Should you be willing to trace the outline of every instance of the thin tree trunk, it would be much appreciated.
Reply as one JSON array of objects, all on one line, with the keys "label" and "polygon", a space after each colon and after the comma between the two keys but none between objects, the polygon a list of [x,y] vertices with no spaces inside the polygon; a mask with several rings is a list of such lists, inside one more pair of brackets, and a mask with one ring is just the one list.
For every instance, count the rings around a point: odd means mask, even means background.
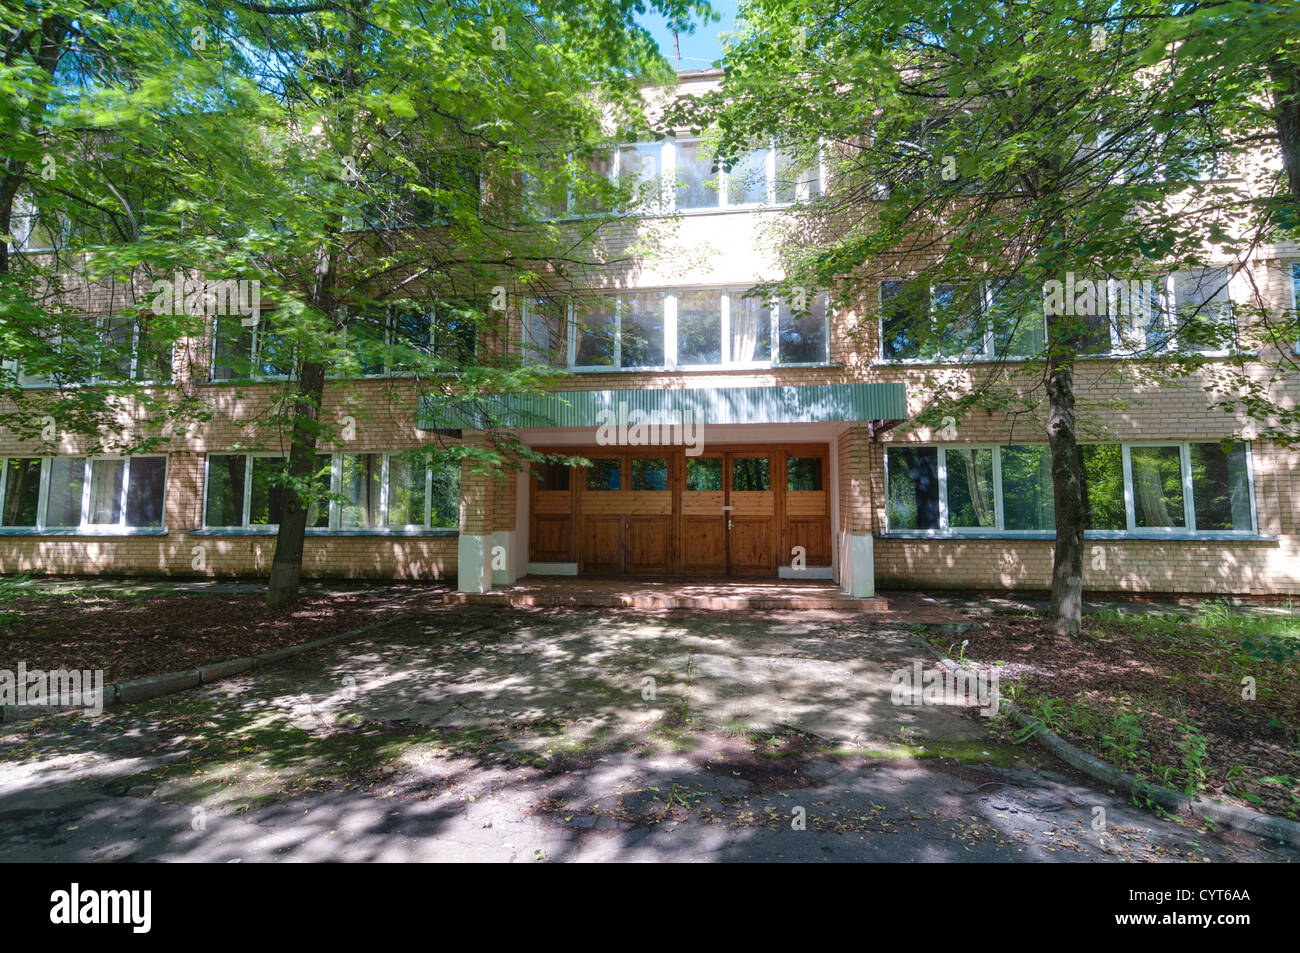
[{"label": "thin tree trunk", "polygon": [[[291,604],[298,599],[309,501],[302,493],[286,492],[284,499],[268,586],[267,605],[269,609],[278,609]],[[295,402],[288,471],[295,486],[309,486],[316,469],[316,448],[326,369],[322,363],[303,363],[295,388]]]},{"label": "thin tree trunk", "polygon": [[1077,441],[1072,363],[1053,361],[1049,368],[1046,386],[1049,408],[1048,430],[1054,494],[1055,526],[1055,542],[1051,596],[1049,614],[1053,627],[1059,634],[1077,638],[1081,630],[1083,557],[1086,516],[1080,458]]}]

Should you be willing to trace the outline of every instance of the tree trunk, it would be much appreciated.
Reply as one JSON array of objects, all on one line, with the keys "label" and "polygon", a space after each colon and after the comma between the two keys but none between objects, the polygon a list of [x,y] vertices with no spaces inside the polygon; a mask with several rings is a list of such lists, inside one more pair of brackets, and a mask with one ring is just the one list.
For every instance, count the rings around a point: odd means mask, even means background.
[{"label": "tree trunk", "polygon": [[[268,586],[267,607],[274,610],[291,604],[298,599],[309,500],[301,493],[287,492],[284,499]],[[295,486],[309,486],[316,469],[316,450],[319,427],[319,415],[325,380],[325,366],[319,363],[303,363],[295,387],[295,402],[288,469],[289,475]]]},{"label": "tree trunk", "polygon": [[1283,60],[1273,62],[1270,72],[1276,87],[1274,94],[1275,118],[1284,168],[1287,174],[1290,197],[1300,203],[1300,64]]},{"label": "tree trunk", "polygon": [[1053,360],[1049,368],[1046,389],[1049,405],[1048,433],[1051,457],[1055,518],[1055,541],[1052,584],[1049,614],[1054,630],[1060,634],[1077,638],[1081,630],[1083,557],[1086,516],[1080,455],[1077,442],[1072,363]]}]

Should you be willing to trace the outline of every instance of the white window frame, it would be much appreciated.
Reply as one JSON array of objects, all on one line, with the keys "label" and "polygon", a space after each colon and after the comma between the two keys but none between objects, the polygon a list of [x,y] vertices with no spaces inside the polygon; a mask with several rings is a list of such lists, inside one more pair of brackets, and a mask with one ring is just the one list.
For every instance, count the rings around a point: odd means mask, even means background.
[{"label": "white window frame", "polygon": [[[884,447],[884,494],[883,508],[886,535],[914,537],[955,538],[993,536],[1009,538],[1054,539],[1055,530],[1006,530],[1005,523],[1001,453],[1005,445],[982,443],[955,443],[951,444],[899,442]],[[1195,502],[1190,453],[1191,444],[1217,442],[1213,440],[1153,440],[1120,442],[1126,530],[1085,530],[1088,539],[1149,539],[1256,538],[1259,532],[1252,442],[1243,440],[1233,441],[1244,445],[1248,497],[1251,524],[1248,530],[1214,530],[1197,528],[1195,518]],[[937,469],[938,503],[940,526],[935,529],[896,528],[889,527],[889,459],[891,450],[927,449],[937,449]],[[1180,474],[1183,491],[1184,527],[1140,527],[1136,525],[1135,490],[1132,474],[1131,449],[1140,447],[1177,447],[1180,452]],[[946,453],[948,449],[963,450],[993,449],[995,527],[953,527],[949,525],[947,490],[948,479]],[[1014,446],[1047,446],[1040,443],[1014,444]]]},{"label": "white window frame", "polygon": [[[50,456],[27,454],[12,454],[0,458],[0,475],[7,476],[7,464],[9,459],[37,459],[41,462],[36,521],[34,525],[0,527],[0,535],[7,534],[114,535],[158,535],[166,533],[167,495],[170,472],[170,457],[166,454],[149,453],[128,455],[116,454]],[[164,463],[163,479],[162,522],[160,526],[136,527],[126,525],[131,466],[129,461],[145,458],[163,459]],[[45,521],[54,459],[83,459],[81,498],[78,524],[51,526]],[[88,522],[94,461],[123,461],[123,478],[120,493],[118,522],[110,524]],[[7,487],[7,479],[0,479],[0,508],[2,508]]]},{"label": "white window frame", "polygon": [[[305,528],[308,535],[418,535],[458,531],[458,527],[432,526],[432,466],[425,465],[424,526],[412,524],[388,525],[390,462],[393,457],[404,455],[405,451],[348,450],[329,452],[330,462],[328,521],[326,526]],[[202,530],[219,533],[270,533],[278,530],[278,524],[250,524],[253,459],[258,458],[288,459],[285,454],[273,452],[210,452],[205,456],[202,504]],[[342,459],[344,455],[371,455],[381,455],[381,481],[378,523],[375,527],[342,527],[342,506],[335,497],[342,493]],[[241,456],[245,457],[242,524],[238,526],[213,526],[206,522],[208,496],[211,490],[211,464],[213,456]]]},{"label": "white window frame", "polygon": [[[563,345],[565,365],[552,369],[583,374],[679,371],[716,371],[722,369],[761,369],[823,367],[830,366],[833,309],[827,292],[819,292],[812,297],[825,299],[825,315],[823,322],[824,349],[822,360],[811,362],[780,362],[780,301],[770,300],[764,303],[770,325],[769,359],[741,362],[733,361],[731,353],[731,298],[743,298],[748,290],[744,287],[702,285],[669,289],[658,288],[628,289],[599,296],[614,299],[614,363],[607,365],[577,365],[578,341],[577,309],[573,296],[565,296]],[[679,358],[678,295],[691,292],[710,292],[720,295],[721,362],[717,364],[681,364]],[[661,366],[622,366],[622,337],[625,294],[661,294],[663,299],[664,362]],[[530,297],[523,304],[520,356],[524,363],[547,367],[531,359],[528,331],[532,305]]]},{"label": "white window frame", "polygon": [[250,376],[243,377],[216,378],[214,375],[217,368],[217,345],[219,324],[215,315],[209,325],[209,364],[208,377],[209,383],[221,385],[249,381],[261,382],[274,381],[285,381],[291,379],[292,374],[266,374],[260,373],[262,343],[264,334],[271,334],[264,319],[251,326],[241,325],[251,331],[252,337],[250,360]]}]

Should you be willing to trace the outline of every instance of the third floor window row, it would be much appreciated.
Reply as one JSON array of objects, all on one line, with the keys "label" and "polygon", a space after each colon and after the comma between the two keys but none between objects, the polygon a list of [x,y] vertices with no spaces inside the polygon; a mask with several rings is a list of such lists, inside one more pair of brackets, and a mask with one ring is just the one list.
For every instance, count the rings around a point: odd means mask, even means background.
[{"label": "third floor window row", "polygon": [[[824,192],[826,171],[820,149],[815,158],[803,154],[806,150],[793,149],[769,141],[740,154],[728,169],[702,139],[667,139],[662,141],[622,144],[588,162],[588,171],[611,181],[629,197],[629,206],[622,211],[644,214],[688,213],[730,209],[743,210],[786,205],[813,200]],[[524,176],[525,210],[534,219],[547,220],[615,212],[602,198],[578,195],[562,177]]]}]

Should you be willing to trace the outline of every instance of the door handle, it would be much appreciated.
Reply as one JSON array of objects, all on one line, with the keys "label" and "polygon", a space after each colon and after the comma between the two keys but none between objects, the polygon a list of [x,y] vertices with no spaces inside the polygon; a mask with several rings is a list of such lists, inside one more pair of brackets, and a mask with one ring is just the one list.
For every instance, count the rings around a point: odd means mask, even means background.
[{"label": "door handle", "polygon": [[727,520],[727,530],[730,531],[733,529],[733,521],[730,517]]}]

